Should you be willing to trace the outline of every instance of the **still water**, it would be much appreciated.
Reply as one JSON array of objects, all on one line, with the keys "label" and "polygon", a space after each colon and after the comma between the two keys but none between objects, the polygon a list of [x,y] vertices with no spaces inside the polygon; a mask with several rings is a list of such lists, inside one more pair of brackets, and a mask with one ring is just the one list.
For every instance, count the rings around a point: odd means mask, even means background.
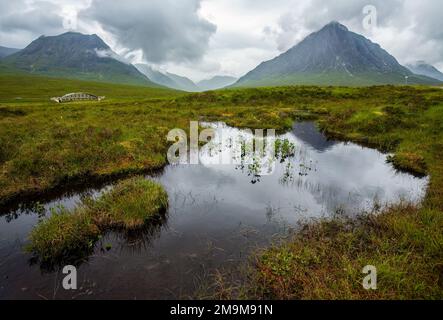
[{"label": "still water", "polygon": [[[329,141],[318,131],[313,123],[296,123],[292,131],[279,137],[291,142],[295,147],[291,157],[276,162],[272,174],[259,176],[249,166],[208,164],[168,166],[152,178],[160,182],[169,193],[169,211],[162,221],[140,234],[107,233],[96,245],[93,254],[85,258],[78,268],[79,290],[66,292],[61,286],[62,272],[33,263],[30,255],[22,252],[29,233],[39,220],[50,215],[50,207],[61,206],[72,208],[85,196],[98,196],[112,186],[74,192],[45,203],[38,209],[25,209],[0,213],[0,299],[170,299],[187,298],[200,288],[217,269],[231,269],[245,261],[254,249],[268,245],[274,240],[294,230],[300,221],[336,215],[351,215],[357,212],[368,211],[404,200],[418,202],[424,195],[429,180],[397,172],[386,161],[387,155],[355,144]],[[201,158],[207,160],[221,155],[205,146],[201,151]],[[239,132],[236,128],[226,128],[231,135]]]}]

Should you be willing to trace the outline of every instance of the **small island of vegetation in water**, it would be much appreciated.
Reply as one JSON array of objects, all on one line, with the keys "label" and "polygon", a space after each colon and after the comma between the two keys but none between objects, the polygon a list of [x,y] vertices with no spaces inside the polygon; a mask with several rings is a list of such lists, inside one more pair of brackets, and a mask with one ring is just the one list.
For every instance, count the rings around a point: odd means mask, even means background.
[{"label": "small island of vegetation in water", "polygon": [[129,231],[133,231],[141,228],[146,224],[164,214],[168,206],[168,195],[160,185],[150,180],[142,178],[133,178],[118,183],[114,188],[97,199],[87,198],[73,211],[69,211],[62,208],[53,211],[51,216],[37,225],[32,232],[27,250],[35,255],[40,260],[44,262],[57,262],[83,252],[92,249],[96,240],[108,230],[113,229],[121,229]]}]

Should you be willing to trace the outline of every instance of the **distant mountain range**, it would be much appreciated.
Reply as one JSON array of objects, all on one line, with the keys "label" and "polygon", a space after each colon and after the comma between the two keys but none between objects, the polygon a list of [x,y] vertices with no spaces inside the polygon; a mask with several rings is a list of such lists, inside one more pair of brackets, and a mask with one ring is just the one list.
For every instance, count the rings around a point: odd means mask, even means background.
[{"label": "distant mountain range", "polygon": [[203,80],[197,83],[195,83],[188,78],[171,73],[158,71],[154,69],[150,66],[146,64],[136,64],[135,67],[152,81],[163,86],[175,89],[180,90],[191,92],[196,92],[214,90],[223,88],[231,85],[236,82],[237,78],[232,77],[228,76],[215,76],[211,79]]},{"label": "distant mountain range", "polygon": [[13,73],[17,71],[48,76],[95,81],[139,85],[155,87],[166,87],[182,91],[195,92],[218,89],[231,84],[235,82],[236,78],[219,76],[200,82],[201,86],[196,84],[188,78],[171,73],[158,71],[146,64],[132,65],[117,54],[100,38],[96,35],[86,35],[79,33],[70,32],[55,36],[48,37],[42,36],[34,41],[22,50],[3,47],[0,47],[0,72],[6,72]]},{"label": "distant mountain range", "polygon": [[305,85],[342,85],[347,86],[390,84],[413,84],[442,85],[443,74],[433,67],[421,62],[405,67],[399,64],[395,58],[376,44],[362,36],[350,31],[343,25],[337,22],[331,22],[320,30],[310,35],[298,44],[276,58],[262,63],[237,81],[234,77],[218,76],[195,83],[188,78],[171,73],[158,71],[146,64],[133,65],[118,55],[98,36],[71,32],[56,36],[41,36],[22,50],[0,47],[0,73],[10,73],[22,72],[56,77],[157,87],[163,87],[192,92],[214,90],[226,87],[246,87],[307,84]]},{"label": "distant mountain range", "polygon": [[212,78],[198,82],[197,85],[200,89],[204,91],[220,89],[220,88],[224,88],[233,84],[238,80],[237,78],[229,76],[214,76]]},{"label": "distant mountain range", "polygon": [[20,51],[20,49],[10,48],[0,46],[0,59],[6,57],[15,53],[19,51]]},{"label": "distant mountain range", "polygon": [[438,84],[437,80],[414,74],[408,69],[399,64],[395,58],[376,44],[362,36],[350,31],[343,25],[337,22],[331,22],[320,30],[311,34],[298,44],[281,55],[269,61],[262,63],[256,68],[241,78],[233,85],[250,87],[257,86],[289,85],[301,84],[324,85],[351,85],[404,84],[408,76],[408,84]]},{"label": "distant mountain range", "polygon": [[423,61],[418,61],[412,64],[407,64],[406,67],[414,73],[418,75],[422,75],[442,81],[443,81],[443,73],[441,72],[433,66]]},{"label": "distant mountain range", "polygon": [[47,37],[43,36],[37,39],[25,48],[15,53],[4,58],[0,61],[3,66],[20,70],[28,73],[85,80],[97,81],[148,86],[158,86],[137,70],[133,65],[118,60],[118,55],[112,51],[108,45],[100,38],[96,35],[84,35],[79,33],[69,32],[58,36]]},{"label": "distant mountain range", "polygon": [[178,90],[182,90],[190,92],[196,92],[201,91],[198,87],[193,81],[186,77],[177,75],[172,73],[166,72],[166,76],[167,76],[175,82],[180,89]]},{"label": "distant mountain range", "polygon": [[171,74],[172,73],[163,73],[159,71],[155,70],[147,64],[136,64],[135,67],[152,81],[160,85],[171,88],[179,90],[189,91],[193,92],[194,91],[200,91],[197,87],[190,79]]}]

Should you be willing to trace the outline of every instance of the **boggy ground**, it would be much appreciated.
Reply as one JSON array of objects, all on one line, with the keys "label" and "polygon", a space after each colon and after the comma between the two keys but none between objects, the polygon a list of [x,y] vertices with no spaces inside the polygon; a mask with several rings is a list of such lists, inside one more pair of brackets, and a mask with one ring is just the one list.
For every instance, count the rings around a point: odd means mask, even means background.
[{"label": "boggy ground", "polygon": [[[166,165],[167,133],[172,128],[188,129],[190,120],[223,121],[232,126],[252,128],[275,128],[281,131],[289,129],[293,121],[308,119],[315,120],[323,131],[332,138],[353,141],[392,153],[391,162],[398,168],[419,175],[430,175],[430,183],[426,198],[420,206],[412,206],[407,203],[395,206],[378,215],[371,215],[352,221],[340,220],[316,222],[306,226],[303,232],[272,248],[259,252],[251,264],[246,281],[233,283],[218,281],[215,296],[219,298],[233,297],[286,299],[331,298],[443,298],[443,217],[443,90],[437,88],[384,86],[359,88],[325,87],[290,87],[226,90],[188,95],[172,91],[136,87],[94,84],[94,94],[109,96],[102,102],[83,102],[57,105],[47,101],[48,97],[63,94],[69,86],[63,80],[51,82],[44,78],[37,81],[22,94],[19,89],[23,79],[11,77],[0,77],[0,181],[0,204],[35,193],[40,193],[64,184],[115,175],[136,173]],[[369,263],[378,267],[378,290],[366,291],[361,287],[362,267]],[[77,90],[92,86],[79,81],[74,83]]]}]

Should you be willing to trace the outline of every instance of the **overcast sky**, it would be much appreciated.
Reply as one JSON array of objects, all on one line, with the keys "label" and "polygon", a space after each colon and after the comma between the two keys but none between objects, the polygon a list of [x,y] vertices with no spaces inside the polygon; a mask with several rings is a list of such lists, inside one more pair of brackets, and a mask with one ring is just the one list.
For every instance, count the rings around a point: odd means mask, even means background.
[{"label": "overcast sky", "polygon": [[[76,31],[89,34],[96,33],[108,43],[114,51],[133,62],[146,62],[161,70],[165,70],[187,76],[194,80],[200,80],[218,74],[240,76],[251,70],[261,62],[272,58],[293,46],[307,35],[333,20],[341,22],[353,31],[360,33],[379,44],[398,59],[402,64],[418,60],[424,60],[443,70],[443,17],[442,0],[339,0],[332,1],[318,0],[116,0],[0,0],[0,46],[23,48],[40,35],[54,35],[69,31]],[[372,4],[377,10],[377,24],[372,24],[371,29],[363,26],[365,15],[362,8]]]}]

